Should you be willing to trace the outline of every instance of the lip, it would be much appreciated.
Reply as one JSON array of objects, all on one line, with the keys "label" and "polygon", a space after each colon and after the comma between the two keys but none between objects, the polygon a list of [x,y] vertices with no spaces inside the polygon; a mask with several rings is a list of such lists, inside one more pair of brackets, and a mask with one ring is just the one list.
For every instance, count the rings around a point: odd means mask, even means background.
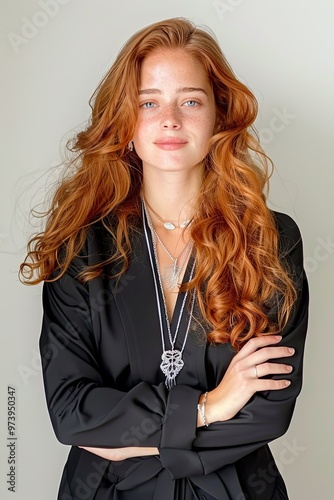
[{"label": "lip", "polygon": [[160,148],[160,149],[169,150],[174,150],[179,149],[183,147],[187,144],[187,141],[183,139],[175,137],[163,137],[165,138],[158,139],[154,142],[156,146]]}]

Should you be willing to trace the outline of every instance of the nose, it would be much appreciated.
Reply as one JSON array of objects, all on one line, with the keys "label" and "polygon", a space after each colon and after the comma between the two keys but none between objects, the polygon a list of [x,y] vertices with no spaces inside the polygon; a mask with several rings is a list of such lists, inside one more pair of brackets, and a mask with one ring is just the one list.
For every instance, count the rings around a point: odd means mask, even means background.
[{"label": "nose", "polygon": [[177,129],[181,128],[181,120],[180,111],[177,106],[171,105],[165,108],[163,116],[162,115],[161,125],[163,129]]}]

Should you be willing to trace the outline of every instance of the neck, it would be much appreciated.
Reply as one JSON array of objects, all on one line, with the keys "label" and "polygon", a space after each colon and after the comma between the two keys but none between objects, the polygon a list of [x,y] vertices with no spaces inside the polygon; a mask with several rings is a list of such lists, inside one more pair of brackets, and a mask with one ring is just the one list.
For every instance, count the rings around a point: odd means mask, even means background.
[{"label": "neck", "polygon": [[189,172],[155,172],[145,176],[144,170],[143,189],[143,193],[144,197],[152,208],[158,213],[160,217],[166,221],[177,222],[181,223],[187,219],[191,219],[196,211],[196,204],[201,184],[202,174],[202,167],[198,167],[189,174]]}]

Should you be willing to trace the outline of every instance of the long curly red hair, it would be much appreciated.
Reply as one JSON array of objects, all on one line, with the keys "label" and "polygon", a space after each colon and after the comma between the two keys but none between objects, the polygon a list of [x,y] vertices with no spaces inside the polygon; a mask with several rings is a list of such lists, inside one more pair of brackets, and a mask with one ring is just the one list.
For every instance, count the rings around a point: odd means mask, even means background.
[{"label": "long curly red hair", "polygon": [[[124,45],[111,68],[100,83],[90,100],[92,115],[87,128],[77,134],[74,140],[67,143],[67,149],[75,154],[56,190],[49,210],[45,213],[46,221],[44,230],[32,237],[28,244],[28,254],[20,269],[22,282],[32,284],[59,278],[83,247],[89,226],[99,220],[106,221],[111,214],[118,222],[114,229],[104,222],[107,230],[114,236],[116,251],[107,261],[86,269],[80,278],[86,281],[93,279],[103,271],[107,262],[123,261],[122,273],[128,268],[131,248],[131,229],[140,215],[140,194],[142,183],[142,167],[140,158],[126,147],[134,134],[138,110],[138,89],[141,64],[147,55],[157,48],[182,49],[197,59],[205,68],[214,91],[217,113],[217,128],[209,146],[209,152],[205,160],[203,181],[198,200],[199,209],[191,228],[197,259],[196,273],[188,288],[196,288],[200,310],[204,318],[212,327],[207,340],[217,343],[230,342],[237,349],[252,336],[279,331],[285,326],[297,293],[279,255],[277,230],[274,218],[267,206],[264,191],[268,184],[270,162],[260,147],[252,126],[257,114],[257,102],[250,90],[237,79],[212,35],[183,18],[175,18],[153,24],[139,31]],[[279,302],[279,313],[276,321],[270,321],[267,313],[269,306]]]}]

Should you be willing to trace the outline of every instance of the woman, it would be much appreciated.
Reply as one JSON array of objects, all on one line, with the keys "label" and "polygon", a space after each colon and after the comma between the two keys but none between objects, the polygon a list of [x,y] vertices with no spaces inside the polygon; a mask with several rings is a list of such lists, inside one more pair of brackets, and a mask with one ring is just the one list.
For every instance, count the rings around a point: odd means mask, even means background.
[{"label": "woman", "polygon": [[58,441],[72,446],[61,482],[58,499],[158,499],[284,499],[289,498],[267,443],[283,434],[288,428],[302,380],[302,362],[307,320],[307,285],[302,266],[302,245],[299,230],[291,217],[268,210],[263,192],[268,179],[266,158],[255,137],[249,131],[257,112],[256,100],[250,91],[236,78],[212,36],[184,19],[169,19],[140,30],[125,45],[93,96],[92,117],[87,129],[79,133],[72,149],[78,153],[73,171],[62,180],[54,196],[44,230],[30,241],[28,257],[20,269],[29,284],[44,281],[43,296],[44,314],[40,345],[47,404]]}]

